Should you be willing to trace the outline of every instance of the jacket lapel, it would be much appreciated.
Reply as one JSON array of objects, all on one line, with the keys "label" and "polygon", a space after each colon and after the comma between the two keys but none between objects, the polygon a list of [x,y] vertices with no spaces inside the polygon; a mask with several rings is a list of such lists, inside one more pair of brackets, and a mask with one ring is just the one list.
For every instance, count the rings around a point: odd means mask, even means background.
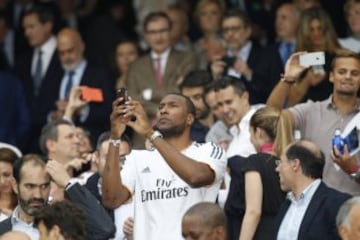
[{"label": "jacket lapel", "polygon": [[313,196],[306,211],[299,229],[298,239],[305,239],[303,236],[308,230],[311,225],[313,219],[317,214],[318,209],[321,207],[325,199],[325,194],[326,189],[325,184],[321,183],[316,191]]}]

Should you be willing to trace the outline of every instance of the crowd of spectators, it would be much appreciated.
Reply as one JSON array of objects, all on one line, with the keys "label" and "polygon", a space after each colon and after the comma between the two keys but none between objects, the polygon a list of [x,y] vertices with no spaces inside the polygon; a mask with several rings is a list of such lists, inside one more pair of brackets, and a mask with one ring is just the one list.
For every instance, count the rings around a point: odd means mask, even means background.
[{"label": "crowd of spectators", "polygon": [[[0,4],[0,108],[3,114],[0,120],[0,239],[132,240],[205,239],[209,240],[294,239],[359,239],[360,151],[350,154],[348,146],[341,150],[331,144],[335,131],[343,131],[360,111],[360,0],[145,0],[2,0]],[[299,61],[303,54],[323,51],[325,64],[305,66]],[[121,87],[125,89],[125,96],[116,94]],[[360,124],[356,132],[360,140]]]}]

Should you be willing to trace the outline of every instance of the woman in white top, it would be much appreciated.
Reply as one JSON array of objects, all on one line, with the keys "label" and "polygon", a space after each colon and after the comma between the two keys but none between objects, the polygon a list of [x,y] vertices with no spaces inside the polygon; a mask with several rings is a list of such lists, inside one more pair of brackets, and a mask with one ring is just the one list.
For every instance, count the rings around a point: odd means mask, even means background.
[{"label": "woman in white top", "polygon": [[360,53],[360,0],[347,0],[344,7],[345,14],[346,16],[350,31],[350,36],[346,38],[340,39],[339,40],[339,41],[342,46],[343,47],[355,52]]}]

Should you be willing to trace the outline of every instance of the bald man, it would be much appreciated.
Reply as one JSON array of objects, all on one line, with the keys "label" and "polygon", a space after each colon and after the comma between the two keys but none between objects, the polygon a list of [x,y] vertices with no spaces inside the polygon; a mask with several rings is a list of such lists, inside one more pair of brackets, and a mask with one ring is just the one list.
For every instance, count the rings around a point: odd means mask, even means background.
[{"label": "bald man", "polygon": [[106,70],[98,68],[89,64],[84,56],[85,46],[81,36],[77,30],[72,28],[65,28],[59,32],[57,38],[57,48],[61,64],[64,71],[58,95],[59,99],[56,104],[57,108],[54,111],[52,116],[55,118],[61,117],[66,108],[71,89],[75,88],[79,89],[78,86],[86,86],[100,89],[103,95],[104,102],[84,102],[81,98],[81,94],[77,95],[78,100],[78,104],[73,106],[70,116],[77,126],[78,125],[84,127],[90,131],[93,144],[101,133],[109,128],[107,116],[109,116],[111,109],[111,103],[114,98],[114,86],[110,80]]},{"label": "bald man", "polygon": [[0,240],[31,240],[31,238],[26,234],[22,232],[18,231],[11,231],[9,232],[8,232],[0,236]]},{"label": "bald man", "polygon": [[208,202],[202,202],[192,206],[184,215],[182,221],[182,233],[183,237],[187,240],[227,240],[226,228],[225,215],[222,208],[216,204]]}]

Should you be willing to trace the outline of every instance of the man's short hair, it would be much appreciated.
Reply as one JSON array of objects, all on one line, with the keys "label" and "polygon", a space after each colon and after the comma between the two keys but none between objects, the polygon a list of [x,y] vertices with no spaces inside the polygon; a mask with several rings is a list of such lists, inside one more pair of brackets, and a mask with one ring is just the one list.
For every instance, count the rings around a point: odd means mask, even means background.
[{"label": "man's short hair", "polygon": [[63,119],[61,119],[54,121],[50,122],[43,127],[41,133],[39,140],[39,142],[40,148],[43,154],[48,155],[48,150],[46,147],[46,141],[48,140],[52,140],[57,141],[59,133],[58,132],[58,126],[61,125],[67,125],[72,126],[74,125],[67,120]]},{"label": "man's short hair", "polygon": [[343,58],[352,58],[356,60],[360,63],[360,54],[357,53],[350,50],[345,49],[342,49],[335,51],[335,55],[332,61],[331,66],[331,71],[333,71],[335,67],[336,63],[337,60]]},{"label": "man's short hair", "polygon": [[246,90],[246,88],[244,84],[241,79],[230,76],[224,76],[215,82],[215,92],[217,92],[230,86],[232,86],[234,89],[236,94],[240,96],[241,97]]},{"label": "man's short hair", "polygon": [[169,30],[171,30],[172,26],[172,22],[168,15],[164,12],[160,11],[161,12],[152,12],[147,15],[144,20],[143,27],[145,33],[147,32],[147,28],[149,23],[155,21],[157,21],[159,19],[164,19],[168,22]]},{"label": "man's short hair", "polygon": [[34,6],[25,11],[24,16],[32,15],[33,14],[37,15],[38,18],[40,23],[44,24],[49,22],[54,23],[55,19],[53,11],[49,7],[42,5],[34,5]]},{"label": "man's short hair", "polygon": [[44,159],[39,155],[35,154],[27,154],[22,157],[17,159],[14,163],[13,168],[13,176],[18,184],[19,183],[21,182],[21,176],[22,178],[21,172],[24,165],[29,162],[32,162],[34,166],[40,166],[44,168],[46,167],[46,163]]},{"label": "man's short hair", "polygon": [[183,80],[180,84],[179,87],[179,88],[181,92],[183,88],[188,87],[192,88],[193,87],[204,87],[212,82],[212,78],[211,74],[207,71],[203,70],[195,70],[193,71],[192,71],[187,74],[186,75]]},{"label": "man's short hair", "polygon": [[220,226],[222,226],[226,227],[226,218],[223,209],[218,205],[214,203],[208,202],[201,202],[194,205],[188,209],[184,215],[184,217],[187,216],[199,216],[201,219],[203,224],[208,227],[213,228]]},{"label": "man's short hair", "polygon": [[234,9],[232,9],[225,13],[224,17],[223,17],[222,21],[223,23],[225,19],[226,20],[230,18],[237,18],[241,20],[245,28],[249,27],[251,26],[251,22],[250,18],[247,14],[246,12],[240,10]]},{"label": "man's short hair", "polygon": [[348,229],[350,229],[350,216],[349,216],[352,209],[355,205],[360,205],[360,196],[356,196],[354,197],[353,197],[344,202],[339,209],[339,210],[336,217],[336,226],[339,227],[342,225]]},{"label": "man's short hair", "polygon": [[167,94],[167,96],[169,95],[173,95],[180,96],[180,97],[184,98],[186,106],[187,113],[191,114],[195,117],[196,116],[196,112],[195,107],[193,103],[189,97],[188,99],[188,97],[181,94],[181,93],[174,92],[172,93]]},{"label": "man's short hair", "polygon": [[292,161],[299,158],[301,168],[304,175],[313,179],[322,178],[323,169],[325,164],[325,157],[323,152],[319,148],[313,149],[307,146],[309,144],[305,144],[305,141],[299,141],[290,145],[285,154],[288,160]]},{"label": "man's short hair", "polygon": [[[87,239],[86,224],[86,218],[84,212],[78,207],[72,203],[66,201],[58,202],[51,205],[48,205],[42,209],[40,213],[35,217],[34,221],[34,225],[38,227],[40,223],[43,223],[47,230],[50,231],[56,224],[59,228],[61,233],[65,239],[70,240],[83,240]],[[96,217],[95,215],[91,217]]]}]

